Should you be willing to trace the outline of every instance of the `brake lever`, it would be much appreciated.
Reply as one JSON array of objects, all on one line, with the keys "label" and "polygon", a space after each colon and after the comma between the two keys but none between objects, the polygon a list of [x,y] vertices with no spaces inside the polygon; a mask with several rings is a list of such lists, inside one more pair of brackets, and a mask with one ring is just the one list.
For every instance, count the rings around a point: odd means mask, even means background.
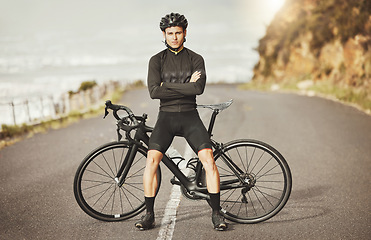
[{"label": "brake lever", "polygon": [[105,103],[105,113],[103,118],[104,120],[109,113],[108,110],[108,106],[112,105],[111,101],[109,100],[108,99]]},{"label": "brake lever", "polygon": [[122,136],[120,132],[120,128],[118,124],[117,127],[117,132],[118,140],[119,142],[122,138]]},{"label": "brake lever", "polygon": [[106,117],[109,113],[107,109],[107,105],[105,108],[105,114],[103,118],[104,120]]}]

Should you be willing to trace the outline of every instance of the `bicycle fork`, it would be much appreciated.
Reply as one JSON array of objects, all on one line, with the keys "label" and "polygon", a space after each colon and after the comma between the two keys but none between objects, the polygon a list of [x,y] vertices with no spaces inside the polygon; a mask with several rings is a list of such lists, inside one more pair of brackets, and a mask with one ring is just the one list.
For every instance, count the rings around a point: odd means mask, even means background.
[{"label": "bicycle fork", "polygon": [[119,187],[123,187],[122,186],[124,183],[131,166],[135,157],[138,147],[136,144],[133,144],[132,147],[129,148],[124,160],[114,180],[115,180]]}]

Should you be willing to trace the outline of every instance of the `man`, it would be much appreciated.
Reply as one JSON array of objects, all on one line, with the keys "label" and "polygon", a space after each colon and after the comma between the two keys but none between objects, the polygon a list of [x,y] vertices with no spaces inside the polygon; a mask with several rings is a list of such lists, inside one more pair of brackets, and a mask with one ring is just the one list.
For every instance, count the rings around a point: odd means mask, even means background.
[{"label": "man", "polygon": [[184,47],[184,45],[188,23],[186,18],[178,13],[171,13],[162,18],[160,24],[165,40],[166,49],[155,55],[149,60],[148,79],[148,87],[151,99],[160,99],[160,110],[156,124],[150,138],[146,164],[143,179],[146,208],[147,212],[135,226],[142,230],[153,228],[155,219],[154,214],[154,203],[157,184],[157,177],[156,172],[159,164],[163,156],[173,140],[174,136],[183,136],[192,148],[197,154],[204,167],[206,173],[207,187],[210,196],[210,200],[212,208],[212,221],[215,229],[220,230],[225,230],[227,226],[223,218],[220,214],[220,184],[219,173],[214,161],[211,142],[208,133],[201,120],[196,109],[196,95],[202,94],[204,90],[206,82],[206,77],[204,61],[202,57],[194,52]]}]

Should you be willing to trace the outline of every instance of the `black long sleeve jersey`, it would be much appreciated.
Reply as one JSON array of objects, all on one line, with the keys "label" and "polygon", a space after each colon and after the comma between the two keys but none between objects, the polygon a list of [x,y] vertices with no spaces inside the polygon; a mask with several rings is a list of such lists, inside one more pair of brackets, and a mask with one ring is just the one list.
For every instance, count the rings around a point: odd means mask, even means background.
[{"label": "black long sleeve jersey", "polygon": [[[190,111],[196,109],[196,95],[199,95],[203,93],[206,83],[206,78],[205,65],[202,56],[186,48],[183,49],[183,50],[176,54],[167,49],[160,52],[152,57],[149,62],[147,82],[151,99],[160,99],[160,111],[169,112],[181,112]],[[195,82],[190,82],[191,76],[196,71],[201,71],[201,77]]]}]

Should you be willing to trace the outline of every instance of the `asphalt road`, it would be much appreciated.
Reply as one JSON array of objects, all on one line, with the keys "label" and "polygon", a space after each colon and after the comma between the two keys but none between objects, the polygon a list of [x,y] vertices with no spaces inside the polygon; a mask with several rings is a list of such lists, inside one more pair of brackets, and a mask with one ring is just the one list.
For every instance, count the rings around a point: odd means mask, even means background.
[{"label": "asphalt road", "polygon": [[[288,161],[293,175],[293,187],[291,196],[285,208],[275,217],[265,222],[252,225],[230,223],[230,229],[225,232],[217,232],[212,229],[210,209],[205,201],[192,201],[181,197],[176,216],[175,226],[167,235],[177,239],[371,239],[371,195],[370,191],[371,175],[371,117],[351,107],[325,99],[278,93],[266,93],[238,90],[232,85],[213,85],[207,87],[205,93],[198,99],[198,103],[216,103],[234,99],[234,103],[225,111],[218,115],[214,133],[214,138],[224,142],[239,138],[251,138],[268,142],[280,151]],[[172,189],[170,172],[162,165],[163,181],[155,205],[157,228],[147,231],[137,231],[133,226],[140,216],[122,222],[110,223],[98,221],[85,214],[75,202],[72,185],[75,172],[80,162],[86,154],[99,145],[116,139],[115,124],[114,118],[110,115],[105,121],[100,117],[84,120],[64,128],[37,135],[0,150],[0,239],[157,239],[162,228],[161,224]],[[146,88],[126,93],[121,102],[129,106],[138,114],[145,112],[149,114],[149,124],[153,125],[157,116],[158,101],[149,99]],[[176,139],[175,144],[179,150],[184,151],[183,139]],[[208,121],[209,113],[207,109],[201,109],[200,114]]]}]

